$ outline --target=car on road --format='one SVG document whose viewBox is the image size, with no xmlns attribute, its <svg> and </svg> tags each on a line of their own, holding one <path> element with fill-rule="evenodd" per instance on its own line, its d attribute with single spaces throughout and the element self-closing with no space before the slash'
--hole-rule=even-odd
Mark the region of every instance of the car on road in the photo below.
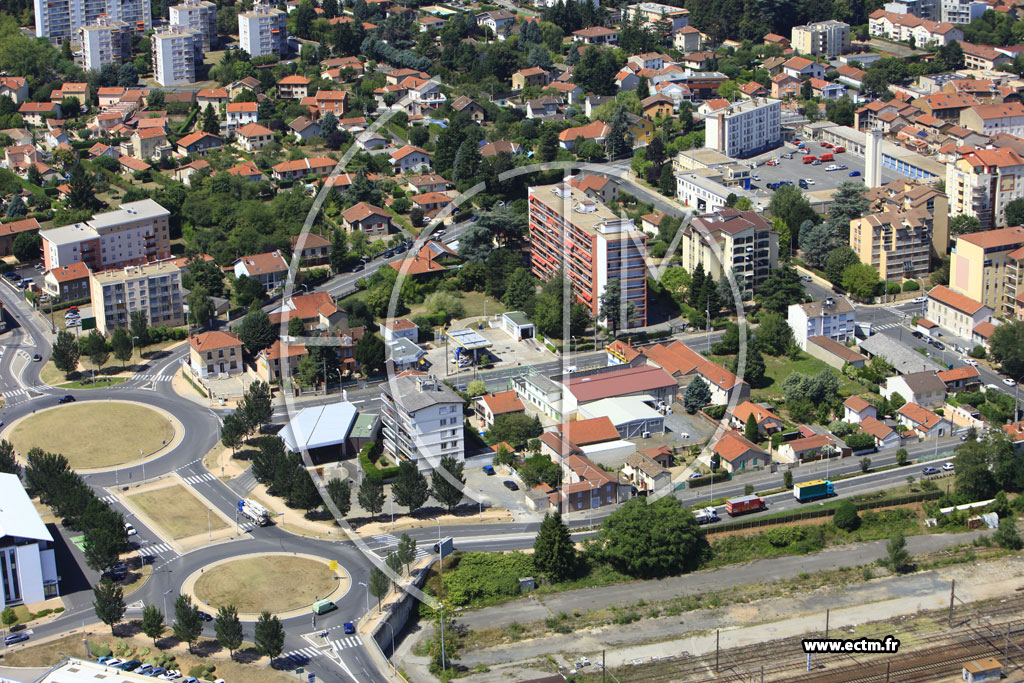
<svg viewBox="0 0 1024 683">
<path fill-rule="evenodd" d="M 859 171 L 853 171 L 848 174 L 849 177 L 857 177 L 861 176 L 861 172 Z"/>
<path fill-rule="evenodd" d="M 29 640 L 30 636 L 24 633 L 14 633 L 6 636 L 4 641 L 6 645 L 11 645 Z"/>
<path fill-rule="evenodd" d="M 344 622 L 344 634 L 349 635 L 354 634 L 356 630 L 352 622 Z"/>
<path fill-rule="evenodd" d="M 751 177 L 752 180 L 757 181 L 761 181 L 761 179 L 759 175 L 757 174 L 752 174 Z"/>
<path fill-rule="evenodd" d="M 825 172 L 830 172 L 840 170 L 840 169 L 839 165 L 831 164 L 825 168 Z"/>
<path fill-rule="evenodd" d="M 922 475 L 932 475 L 937 474 L 941 471 L 937 467 L 927 466 L 922 469 Z"/>
<path fill-rule="evenodd" d="M 34 354 L 32 358 L 33 362 L 41 362 L 43 357 L 39 354 Z"/>
<path fill-rule="evenodd" d="M 482 469 L 484 473 L 488 476 L 492 476 L 495 475 L 495 471 L 493 466 L 491 465 L 485 465 Z"/>
<path fill-rule="evenodd" d="M 929 340 L 928 344 L 930 344 L 935 348 L 940 351 L 945 350 L 945 345 L 940 342 L 936 340 Z"/>
<path fill-rule="evenodd" d="M 928 298 L 921 296 L 923 297 L 917 297 L 912 300 L 911 303 L 918 304 L 926 303 L 927 299 Z"/>
<path fill-rule="evenodd" d="M 964 362 L 968 365 L 976 367 L 979 365 L 978 361 L 973 359 L 965 359 L 966 360 Z"/>
<path fill-rule="evenodd" d="M 518 485 L 514 481 L 508 480 L 502 481 L 502 485 L 510 491 L 518 491 L 519 489 Z"/>
<path fill-rule="evenodd" d="M 919 339 L 923 338 L 923 333 L 918 330 L 915 330 L 911 332 L 912 336 Z"/>
<path fill-rule="evenodd" d="M 73 395 L 68 394 L 63 396 L 58 400 L 58 404 L 64 404 L 74 402 L 77 400 Z"/>
<path fill-rule="evenodd" d="M 1015 381 L 1009 378 L 1007 378 L 1002 380 L 1003 384 L 1007 386 L 1015 386 Z"/>
<path fill-rule="evenodd" d="M 358 263 L 353 267 L 351 272 L 358 272 L 364 270 L 364 264 L 360 263 Z"/>
<path fill-rule="evenodd" d="M 214 619 L 214 617 L 208 613 L 200 610 L 198 613 L 201 620 L 207 622 L 212 622 Z"/>
<path fill-rule="evenodd" d="M 438 237 L 445 235 L 447 231 L 445 229 L 441 229 L 434 232 L 434 235 Z"/>
<path fill-rule="evenodd" d="M 124 524 L 125 531 L 127 536 L 137 535 L 137 531 L 134 527 L 129 521 Z"/>
<path fill-rule="evenodd" d="M 947 462 L 942 465 L 941 469 L 944 471 L 953 471 L 955 470 L 955 466 L 953 462 Z M 966 434 L 962 436 L 966 437 Z"/>
<path fill-rule="evenodd" d="M 837 170 L 847 170 L 848 168 L 848 166 L 844 164 L 842 164 L 837 167 Z"/>
<path fill-rule="evenodd" d="M 804 179 L 807 184 L 812 186 L 815 185 L 815 181 L 814 180 L 810 178 L 805 178 L 807 179 Z"/>
<path fill-rule="evenodd" d="M 801 280 L 805 282 L 812 282 L 813 280 L 812 276 L 808 275 L 803 275 L 805 276 L 801 276 Z"/>
<path fill-rule="evenodd" d="M 801 189 L 809 189 L 809 186 L 806 180 L 802 178 L 798 180 L 798 184 Z"/>
</svg>

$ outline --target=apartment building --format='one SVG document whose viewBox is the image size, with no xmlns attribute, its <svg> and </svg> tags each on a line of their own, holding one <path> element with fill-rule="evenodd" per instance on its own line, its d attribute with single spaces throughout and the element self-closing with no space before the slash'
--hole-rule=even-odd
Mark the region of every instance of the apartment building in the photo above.
<svg viewBox="0 0 1024 683">
<path fill-rule="evenodd" d="M 94 25 L 102 16 L 112 22 L 124 21 L 133 31 L 144 32 L 152 28 L 150 0 L 33 0 L 36 36 L 49 38 L 51 42 L 59 44 L 65 40 L 78 40 L 80 29 L 88 25 Z"/>
<path fill-rule="evenodd" d="M 938 0 L 892 0 L 883 6 L 885 11 L 897 14 L 912 15 L 926 20 L 937 21 L 940 16 L 940 12 Z"/>
<path fill-rule="evenodd" d="M 442 456 L 452 456 L 459 462 L 464 461 L 463 421 L 462 417 L 464 400 L 452 389 L 435 376 L 412 373 L 400 375 L 381 385 L 381 402 L 382 436 L 385 450 L 397 459 L 415 462 L 422 473 L 439 467 Z"/>
<path fill-rule="evenodd" d="M 203 53 L 201 35 L 189 29 L 172 27 L 167 30 L 155 33 L 151 36 L 153 73 L 156 80 L 162 87 L 192 83 L 197 80 L 197 68 L 201 66 Z"/>
<path fill-rule="evenodd" d="M 971 107 L 961 111 L 959 117 L 960 125 L 967 129 L 990 137 L 1002 133 L 1024 138 L 1024 104 L 1017 102 L 1006 102 L 985 104 Z"/>
<path fill-rule="evenodd" d="M 964 340 L 971 340 L 973 331 L 977 325 L 991 320 L 993 309 L 983 303 L 939 284 L 928 292 L 925 314 L 926 318 L 948 332 Z"/>
<path fill-rule="evenodd" d="M 998 316 L 1011 315 L 1015 310 L 1014 299 L 1016 295 L 1017 260 L 1010 255 L 1024 247 L 1024 228 L 1018 226 L 963 235 L 955 239 L 951 257 L 949 289 L 987 306 Z M 1006 287 L 1007 277 L 1011 278 L 1009 291 Z"/>
<path fill-rule="evenodd" d="M 985 230 L 1005 226 L 1005 210 L 1007 203 L 1024 196 L 1024 158 L 1010 148 L 994 149 L 975 149 L 960 155 L 957 159 L 946 164 L 946 192 L 949 197 L 950 215 L 964 214 L 977 217 Z"/>
<path fill-rule="evenodd" d="M 45 269 L 50 270 L 81 261 L 96 271 L 171 258 L 168 219 L 170 212 L 151 199 L 124 203 L 116 210 L 96 215 L 89 221 L 42 231 L 42 247 Z"/>
<path fill-rule="evenodd" d="M 975 20 L 980 18 L 989 7 L 988 3 L 981 0 L 941 0 L 940 9 L 942 22 L 947 22 L 952 24 L 963 25 L 968 24 Z"/>
<path fill-rule="evenodd" d="M 642 2 L 625 7 L 622 17 L 628 22 L 632 22 L 635 17 L 639 17 L 642 24 L 649 29 L 664 28 L 666 35 L 689 25 L 689 10 L 681 7 L 672 6 L 654 2 Z"/>
<path fill-rule="evenodd" d="M 271 346 L 259 352 L 256 359 L 256 371 L 258 376 L 267 383 L 279 383 L 282 379 L 297 376 L 299 361 L 309 353 L 304 344 L 290 343 L 283 343 L 278 338 Z"/>
<path fill-rule="evenodd" d="M 702 265 L 706 274 L 719 281 L 727 270 L 731 270 L 744 300 L 750 300 L 756 288 L 768 278 L 771 269 L 778 267 L 778 235 L 764 217 L 753 211 L 740 211 L 736 209 L 723 208 L 714 212 L 695 216 L 683 230 L 680 246 L 683 267 L 692 273 L 698 265 Z"/>
<path fill-rule="evenodd" d="M 218 33 L 217 24 L 217 11 L 216 4 L 207 0 L 185 0 L 179 4 L 169 7 L 169 22 L 172 28 L 186 29 L 197 33 L 204 53 L 210 51 L 216 42 Z"/>
<path fill-rule="evenodd" d="M 922 207 L 908 210 L 887 210 L 871 214 L 850 221 L 850 245 L 862 262 L 874 267 L 882 279 L 899 282 L 905 279 L 923 277 L 928 274 L 932 249 L 932 215 Z"/>
<path fill-rule="evenodd" d="M 574 296 L 589 309 L 592 316 L 597 316 L 601 298 L 608 283 L 613 280 L 619 281 L 624 307 L 631 303 L 634 308 L 632 319 L 626 321 L 628 327 L 645 326 L 647 317 L 646 235 L 638 229 L 632 220 L 620 218 L 604 204 L 589 197 L 582 191 L 567 183 L 529 188 L 529 222 L 531 245 L 531 267 L 534 275 L 546 281 L 562 271 L 569 280 Z"/>
<path fill-rule="evenodd" d="M 107 334 L 117 327 L 127 327 L 130 323 L 131 315 L 137 311 L 145 311 L 148 326 L 167 327 L 178 327 L 185 324 L 184 307 L 184 296 L 181 289 L 181 270 L 169 261 L 144 264 L 92 273 L 90 278 L 91 300 L 97 328 L 102 334 Z"/>
<path fill-rule="evenodd" d="M 836 297 L 828 296 L 824 300 L 803 304 L 793 304 L 789 306 L 787 320 L 792 329 L 796 343 L 802 349 L 806 350 L 809 337 L 823 336 L 841 344 L 845 344 L 854 339 L 856 312 L 852 304 L 844 297 Z"/>
<path fill-rule="evenodd" d="M 268 55 L 284 55 L 287 51 L 287 41 L 286 12 L 270 5 L 262 4 L 256 4 L 251 11 L 239 13 L 238 18 L 240 47 L 252 57 L 258 57 Z"/>
<path fill-rule="evenodd" d="M 739 101 L 718 109 L 706 116 L 705 147 L 719 151 L 733 158 L 749 157 L 777 147 L 782 144 L 781 133 L 781 101 L 772 99 L 759 98 Z"/>
<path fill-rule="evenodd" d="M 874 211 L 881 212 L 893 212 L 900 214 L 917 210 L 924 210 L 930 219 L 931 258 L 942 259 L 949 251 L 949 204 L 947 196 L 930 184 L 921 183 L 900 179 L 868 190 L 866 194 Z"/>
<path fill-rule="evenodd" d="M 81 34 L 85 69 L 98 71 L 106 64 L 120 65 L 131 59 L 131 45 L 132 29 L 128 24 L 122 21 L 115 21 L 102 16 L 93 23 L 82 27 Z"/>
<path fill-rule="evenodd" d="M 805 25 L 793 27 L 791 33 L 791 46 L 798 54 L 807 55 L 823 55 L 830 59 L 850 51 L 850 24 L 834 20 L 828 20 Z"/>
<path fill-rule="evenodd" d="M 943 21 L 935 21 L 912 14 L 894 12 L 889 9 L 887 4 L 887 9 L 877 9 L 869 15 L 869 34 L 894 40 L 908 42 L 912 39 L 918 47 L 931 46 L 943 46 L 955 41 L 963 41 L 963 32 L 952 23 Z"/>
</svg>

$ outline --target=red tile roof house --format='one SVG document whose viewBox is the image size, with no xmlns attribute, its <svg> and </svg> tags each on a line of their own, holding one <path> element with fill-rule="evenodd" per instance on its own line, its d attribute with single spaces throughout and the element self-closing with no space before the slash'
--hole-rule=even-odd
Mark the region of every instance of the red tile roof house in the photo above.
<svg viewBox="0 0 1024 683">
<path fill-rule="evenodd" d="M 258 151 L 275 140 L 273 131 L 262 125 L 255 123 L 249 123 L 238 128 L 236 132 L 236 139 L 238 143 L 244 150 L 252 152 Z"/>
<path fill-rule="evenodd" d="M 348 326 L 348 313 L 338 308 L 330 294 L 326 292 L 314 292 L 290 297 L 286 302 L 270 314 L 270 320 L 275 325 L 287 324 L 294 317 L 301 319 L 307 332 L 320 328 L 343 328 Z"/>
<path fill-rule="evenodd" d="M 737 431 L 731 430 L 724 433 L 711 449 L 712 453 L 719 456 L 720 466 L 730 472 L 734 472 L 761 467 L 769 465 L 771 459 L 769 454 L 748 440 Z"/>
<path fill-rule="evenodd" d="M 646 357 L 638 350 L 626 342 L 616 339 L 606 347 L 606 355 L 607 365 L 627 365 L 631 367 L 641 366 L 646 364 Z"/>
<path fill-rule="evenodd" d="M 610 130 L 609 126 L 599 120 L 587 125 L 565 129 L 558 136 L 559 144 L 563 149 L 572 150 L 574 146 L 576 139 L 582 137 L 584 141 L 591 141 L 603 146 Z"/>
<path fill-rule="evenodd" d="M 743 430 L 750 416 L 753 415 L 758 427 L 759 436 L 769 435 L 783 430 L 784 426 L 783 420 L 768 409 L 749 401 L 744 401 L 727 414 L 731 426 L 736 429 Z"/>
<path fill-rule="evenodd" d="M 331 241 L 317 233 L 305 233 L 304 235 L 294 236 L 290 238 L 292 253 L 301 250 L 301 265 L 305 267 L 329 264 Z"/>
<path fill-rule="evenodd" d="M 392 318 L 385 321 L 381 328 L 381 333 L 385 341 L 392 341 L 399 338 L 406 338 L 414 343 L 418 343 L 419 332 L 418 326 L 407 318 Z"/>
<path fill-rule="evenodd" d="M 875 417 L 871 416 L 867 416 L 862 419 L 860 423 L 860 432 L 874 436 L 876 447 L 880 449 L 895 447 L 899 446 L 902 442 L 902 438 L 898 432 Z"/>
<path fill-rule="evenodd" d="M 197 131 L 178 140 L 177 145 L 179 155 L 184 156 L 199 154 L 201 155 L 223 146 L 223 142 L 221 138 L 216 135 L 200 131 Z"/>
<path fill-rule="evenodd" d="M 64 302 L 90 298 L 90 279 L 91 271 L 84 262 L 77 262 L 46 271 L 43 278 L 45 292 L 50 296 Z"/>
<path fill-rule="evenodd" d="M 620 440 L 621 436 L 610 418 L 606 416 L 601 417 L 579 420 L 563 424 L 559 423 L 555 425 L 555 429 L 566 439 L 575 446 L 580 447 L 601 443 Z"/>
<path fill-rule="evenodd" d="M 19 235 L 23 233 L 38 234 L 40 227 L 38 221 L 34 218 L 27 218 L 0 224 L 0 257 L 10 256 L 12 253 L 13 240 Z"/>
<path fill-rule="evenodd" d="M 678 388 L 676 381 L 671 375 L 660 368 L 647 366 L 633 368 L 625 367 L 578 377 L 565 378 L 561 382 L 566 389 L 563 395 L 563 416 L 573 416 L 581 405 L 608 398 L 631 396 L 649 395 L 655 399 L 665 401 L 669 406 L 674 402 Z"/>
<path fill-rule="evenodd" d="M 276 180 L 282 181 L 303 179 L 309 176 L 317 177 L 329 174 L 337 164 L 335 160 L 328 157 L 316 157 L 283 162 L 272 167 L 273 175 Z"/>
<path fill-rule="evenodd" d="M 947 435 L 951 433 L 951 422 L 943 417 L 914 403 L 907 403 L 897 411 L 900 424 L 914 431 L 919 438 L 924 439 Z"/>
<path fill-rule="evenodd" d="M 486 394 L 477 398 L 475 402 L 475 412 L 481 423 L 483 429 L 493 428 L 496 417 L 503 415 L 525 413 L 525 407 L 513 389 L 503 392 Z"/>
<path fill-rule="evenodd" d="M 619 502 L 619 485 L 616 476 L 607 472 L 582 455 L 572 454 L 562 459 L 561 464 L 563 474 L 561 491 L 552 495 L 552 503 L 558 506 L 562 512 L 572 512 L 601 507 Z"/>
<path fill-rule="evenodd" d="M 371 237 L 386 236 L 391 228 L 391 215 L 385 210 L 365 202 L 359 202 L 341 213 L 342 224 L 348 233 L 362 232 Z"/>
<path fill-rule="evenodd" d="M 413 204 L 423 210 L 426 217 L 432 219 L 441 211 L 448 207 L 452 203 L 452 198 L 445 194 L 437 192 L 428 192 L 410 197 Z"/>
<path fill-rule="evenodd" d="M 694 377 L 700 376 L 707 382 L 712 394 L 712 404 L 720 405 L 730 403 L 734 397 L 738 401 L 744 400 L 749 394 L 749 385 L 725 368 L 705 358 L 701 355 L 685 346 L 682 342 L 675 341 L 668 345 L 657 344 L 642 350 L 649 363 L 663 368 L 676 379 L 680 387 L 687 387 Z"/>
<path fill-rule="evenodd" d="M 272 290 L 286 281 L 288 273 L 288 265 L 279 251 L 255 255 L 246 256 L 235 261 L 232 265 L 236 279 L 243 275 L 258 279 L 267 290 Z"/>
<path fill-rule="evenodd" d="M 832 456 L 836 454 L 837 444 L 834 438 L 826 434 L 815 434 L 814 436 L 806 437 L 783 443 L 775 454 L 776 462 L 788 463 L 803 462 Z"/>
<path fill-rule="evenodd" d="M 275 383 L 279 381 L 285 376 L 295 377 L 298 370 L 298 365 L 302 357 L 309 353 L 303 344 L 284 344 L 279 340 L 275 340 L 272 346 L 259 352 L 256 361 L 257 374 L 264 382 Z"/>
<path fill-rule="evenodd" d="M 877 418 L 877 410 L 875 406 L 860 396 L 851 396 L 843 402 L 844 410 L 843 421 L 857 424 L 869 417 Z"/>
<path fill-rule="evenodd" d="M 417 170 L 425 170 L 430 168 L 431 164 L 431 159 L 429 153 L 417 147 L 410 145 L 406 145 L 390 154 L 390 163 L 401 173 Z"/>
</svg>

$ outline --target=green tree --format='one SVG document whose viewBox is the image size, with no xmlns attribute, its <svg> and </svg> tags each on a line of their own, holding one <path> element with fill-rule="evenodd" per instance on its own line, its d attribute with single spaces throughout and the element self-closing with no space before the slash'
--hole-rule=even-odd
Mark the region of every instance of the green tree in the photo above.
<svg viewBox="0 0 1024 683">
<path fill-rule="evenodd" d="M 1024 198 L 1018 198 L 1008 203 L 1005 210 L 1006 224 L 1009 226 L 1019 226 L 1024 224 Z"/>
<path fill-rule="evenodd" d="M 710 402 L 712 397 L 710 389 L 706 381 L 702 377 L 698 376 L 691 381 L 684 394 L 683 403 L 687 413 L 694 414 Z"/>
<path fill-rule="evenodd" d="M 217 640 L 220 645 L 229 651 L 229 657 L 233 657 L 234 651 L 241 647 L 243 640 L 243 632 L 236 608 L 232 605 L 224 605 L 219 608 L 214 624 L 214 628 Z"/>
<path fill-rule="evenodd" d="M 709 550 L 692 512 L 673 497 L 664 497 L 650 503 L 647 497 L 638 497 L 631 500 L 606 518 L 593 546 L 594 556 L 610 564 L 614 569 L 634 578 L 652 578 L 688 572 L 696 569 L 707 556 Z"/>
<path fill-rule="evenodd" d="M 407 533 L 403 533 L 399 540 L 397 547 L 397 554 L 400 560 L 405 566 L 406 573 L 410 572 L 410 565 L 416 558 L 416 541 L 410 537 Z"/>
<path fill-rule="evenodd" d="M 175 602 L 175 620 L 172 629 L 175 638 L 187 644 L 190 655 L 193 643 L 198 639 L 202 631 L 203 621 L 197 607 L 193 604 L 190 596 L 184 594 L 178 596 Z"/>
<path fill-rule="evenodd" d="M 572 577 L 576 571 L 578 560 L 577 553 L 568 528 L 563 521 L 560 512 L 552 514 L 546 514 L 536 537 L 534 545 L 534 566 L 552 581 L 561 581 Z"/>
<path fill-rule="evenodd" d="M 301 318 L 297 316 L 292 316 L 288 322 L 288 336 L 293 337 L 301 337 L 305 335 L 305 327 Z"/>
<path fill-rule="evenodd" d="M 266 294 L 266 290 L 263 284 L 256 278 L 251 278 L 243 274 L 235 280 L 233 287 L 233 297 L 238 306 L 251 308 L 255 304 L 259 304 Z"/>
<path fill-rule="evenodd" d="M 109 359 L 109 353 L 107 349 L 106 339 L 97 329 L 93 329 L 88 336 L 82 339 L 80 343 L 85 353 L 89 358 L 94 368 L 94 374 L 102 369 Z"/>
<path fill-rule="evenodd" d="M 785 314 L 790 304 L 803 302 L 804 298 L 803 286 L 799 275 L 793 267 L 785 266 L 771 270 L 769 276 L 756 293 L 762 310 Z"/>
<path fill-rule="evenodd" d="M 633 146 L 633 137 L 630 131 L 630 124 L 625 107 L 619 106 L 609 126 L 609 131 L 605 143 L 605 152 L 609 158 L 614 158 L 632 153 Z"/>
<path fill-rule="evenodd" d="M 99 204 L 96 198 L 95 177 L 80 163 L 76 163 L 71 170 L 68 182 L 69 188 L 67 195 L 67 204 L 69 209 L 75 211 L 91 211 L 98 208 Z"/>
<path fill-rule="evenodd" d="M 853 297 L 862 300 L 869 300 L 877 294 L 881 282 L 875 268 L 868 264 L 861 263 L 848 266 L 843 272 L 842 285 Z"/>
<path fill-rule="evenodd" d="M 990 338 L 989 349 L 992 359 L 999 363 L 1001 371 L 1016 380 L 1024 376 L 1024 322 L 1015 320 L 996 327 Z"/>
<path fill-rule="evenodd" d="M 349 258 L 348 253 L 348 237 L 346 232 L 337 227 L 331 234 L 330 267 L 335 274 L 342 272 L 347 267 Z"/>
<path fill-rule="evenodd" d="M 744 435 L 747 440 L 756 443 L 759 439 L 759 429 L 758 424 L 753 412 L 752 411 L 748 417 L 744 427 Z"/>
<path fill-rule="evenodd" d="M 840 245 L 829 252 L 825 260 L 825 264 L 824 268 L 825 276 L 833 285 L 841 286 L 842 282 L 842 276 L 846 268 L 860 262 L 859 258 L 856 253 L 847 245 Z"/>
<path fill-rule="evenodd" d="M 223 445 L 232 449 L 232 454 L 242 444 L 249 430 L 241 413 L 235 412 L 224 416 L 221 429 L 221 441 Z"/>
<path fill-rule="evenodd" d="M 165 629 L 163 612 L 159 608 L 154 605 L 145 605 L 143 608 L 141 624 L 142 632 L 153 640 L 154 645 L 156 645 L 157 639 L 161 638 Z"/>
<path fill-rule="evenodd" d="M 833 201 L 829 209 L 830 216 L 842 219 L 848 229 L 850 220 L 861 218 L 869 208 L 869 203 L 866 197 L 867 186 L 862 182 L 848 180 L 839 184 L 833 196 Z"/>
<path fill-rule="evenodd" d="M 376 333 L 365 333 L 356 343 L 353 353 L 355 359 L 362 367 L 363 374 L 368 376 L 380 371 L 385 365 L 385 350 L 383 341 Z"/>
<path fill-rule="evenodd" d="M 8 203 L 5 215 L 6 218 L 20 218 L 28 215 L 28 208 L 20 195 L 15 195 Z M 12 248 L 18 243 L 18 239 L 22 234 L 27 235 L 31 233 L 21 233 L 15 239 Z M 16 250 L 14 255 L 18 256 Z"/>
<path fill-rule="evenodd" d="M 902 531 L 898 531 L 892 535 L 887 543 L 887 565 L 895 574 L 901 574 L 908 570 L 912 558 L 906 548 L 906 541 Z"/>
<path fill-rule="evenodd" d="M 205 328 L 208 324 L 215 314 L 215 306 L 208 292 L 204 286 L 200 285 L 196 285 L 189 293 L 186 299 L 186 303 L 189 309 L 189 324 L 198 328 Z"/>
<path fill-rule="evenodd" d="M 538 437 L 543 433 L 543 428 L 536 416 L 531 417 L 523 413 L 501 415 L 497 416 L 492 427 L 486 434 L 486 439 L 491 445 L 502 442 L 506 442 L 514 447 L 524 446 L 530 439 Z"/>
<path fill-rule="evenodd" d="M 271 346 L 278 337 L 277 331 L 271 322 L 268 313 L 258 306 L 252 306 L 236 329 L 236 333 L 245 347 L 246 351 L 255 356 L 258 352 Z"/>
<path fill-rule="evenodd" d="M 15 456 L 15 450 L 12 443 L 6 440 L 0 440 L 0 473 L 10 474 L 14 474 L 20 477 L 22 469 Z"/>
<path fill-rule="evenodd" d="M 861 521 L 855 505 L 850 500 L 845 499 L 838 506 L 833 516 L 833 522 L 836 527 L 844 531 L 850 532 L 856 530 L 859 526 Z"/>
<path fill-rule="evenodd" d="M 755 342 L 758 349 L 769 355 L 777 357 L 785 355 L 794 343 L 794 337 L 792 329 L 786 320 L 779 313 L 766 313 L 761 316 L 760 324 L 755 334 Z"/>
<path fill-rule="evenodd" d="M 901 467 L 907 465 L 909 460 L 909 455 L 908 451 L 904 448 L 899 448 L 896 454 L 896 459 L 897 465 Z"/>
<path fill-rule="evenodd" d="M 370 513 L 373 518 L 380 513 L 383 508 L 385 498 L 385 494 L 383 482 L 379 479 L 370 477 L 364 477 L 358 492 L 357 497 L 360 507 Z"/>
<path fill-rule="evenodd" d="M 823 267 L 826 263 L 826 259 L 835 246 L 835 239 L 831 228 L 826 222 L 800 229 L 799 244 L 809 264 L 815 267 Z"/>
<path fill-rule="evenodd" d="M 26 263 L 40 258 L 42 241 L 41 237 L 38 233 L 22 232 L 15 237 L 11 249 L 12 254 L 16 257 L 19 262 Z"/>
<path fill-rule="evenodd" d="M 249 432 L 257 430 L 272 420 L 273 414 L 272 395 L 268 384 L 260 380 L 256 380 L 247 387 L 239 403 L 236 411 L 242 414 Z"/>
<path fill-rule="evenodd" d="M 432 472 L 430 490 L 434 498 L 446 506 L 449 512 L 462 501 L 465 478 L 463 474 L 463 463 L 458 461 L 452 456 L 441 456 L 440 467 Z M 453 479 L 462 485 L 457 485 L 453 483 L 439 470 L 443 470 Z"/>
<path fill-rule="evenodd" d="M 982 227 L 980 220 L 976 217 L 963 214 L 959 214 L 950 218 L 949 224 L 950 234 L 956 236 L 973 233 L 981 231 Z"/>
<path fill-rule="evenodd" d="M 64 329 L 57 333 L 57 336 L 51 352 L 51 357 L 57 369 L 63 372 L 66 377 L 77 370 L 80 356 L 80 349 L 74 335 Z"/>
<path fill-rule="evenodd" d="M 201 127 L 203 132 L 216 135 L 220 130 L 220 125 L 218 116 L 211 103 L 207 105 L 203 113 Z"/>
<path fill-rule="evenodd" d="M 600 95 L 613 95 L 616 91 L 616 87 L 614 77 L 618 69 L 615 55 L 611 51 L 599 49 L 593 45 L 586 49 L 573 71 L 573 81 L 585 90 Z"/>
<path fill-rule="evenodd" d="M 92 570 L 103 573 L 120 562 L 120 555 L 128 549 L 124 528 L 123 517 L 104 503 L 93 498 L 83 508 L 81 521 L 84 538 L 83 546 L 86 563 Z"/>
<path fill-rule="evenodd" d="M 18 616 L 13 607 L 7 605 L 0 614 L 0 623 L 4 625 L 5 630 L 9 630 L 18 620 Z"/>
<path fill-rule="evenodd" d="M 1015 519 L 1012 515 L 1000 519 L 997 531 L 993 536 L 993 540 L 1001 547 L 1008 550 L 1017 551 L 1021 549 L 1024 545 L 1018 532 Z"/>
<path fill-rule="evenodd" d="M 333 503 L 337 508 L 340 515 L 344 517 L 347 516 L 351 508 L 351 489 L 349 480 L 335 479 L 331 479 L 327 485 L 327 493 Z"/>
<path fill-rule="evenodd" d="M 375 566 L 371 568 L 368 585 L 368 589 L 371 595 L 378 599 L 378 612 L 381 612 L 382 599 L 387 595 L 391 588 L 391 583 L 386 574 Z"/>
<path fill-rule="evenodd" d="M 145 311 L 139 310 L 131 313 L 129 323 L 130 334 L 134 339 L 136 348 L 140 349 L 140 354 L 145 347 L 150 343 L 148 321 Z"/>
<path fill-rule="evenodd" d="M 100 621 L 110 627 L 113 635 L 115 625 L 121 622 L 126 611 L 126 607 L 122 588 L 108 579 L 104 579 L 93 588 L 94 596 L 93 606 L 96 614 Z"/>
<path fill-rule="evenodd" d="M 413 462 L 406 460 L 400 463 L 397 475 L 392 485 L 392 494 L 396 503 L 402 506 L 407 507 L 410 513 L 414 513 L 426 502 L 430 495 L 430 489 L 425 477 L 419 471 L 417 465 Z"/>
<path fill-rule="evenodd" d="M 122 367 L 125 367 L 125 363 L 132 358 L 133 352 L 133 343 L 126 328 L 118 327 L 112 333 L 110 343 L 115 358 L 122 362 Z"/>
<path fill-rule="evenodd" d="M 987 438 L 983 440 L 967 440 L 956 449 L 956 476 L 955 490 L 969 501 L 985 500 L 992 497 L 997 489 L 995 478 L 991 470 L 991 463 L 989 457 L 989 451 L 992 447 L 991 441 Z"/>
<path fill-rule="evenodd" d="M 661 193 L 666 196 L 673 197 L 676 195 L 677 185 L 675 174 L 671 163 L 665 163 L 662 167 L 661 171 L 659 175 L 658 188 Z"/>
<path fill-rule="evenodd" d="M 272 660 L 279 656 L 282 652 L 285 640 L 285 633 L 282 623 L 278 618 L 267 611 L 262 611 L 254 629 L 254 643 L 257 650 L 261 655 L 266 656 Z"/>
<path fill-rule="evenodd" d="M 795 242 L 799 243 L 800 237 L 799 233 L 801 225 L 806 221 L 814 221 L 816 217 L 815 213 L 809 202 L 797 186 L 782 186 L 774 193 L 769 205 L 769 209 L 772 216 L 781 218 L 786 223 Z"/>
<path fill-rule="evenodd" d="M 793 476 L 792 471 L 786 470 L 783 474 L 783 486 L 787 489 L 793 489 Z"/>
</svg>

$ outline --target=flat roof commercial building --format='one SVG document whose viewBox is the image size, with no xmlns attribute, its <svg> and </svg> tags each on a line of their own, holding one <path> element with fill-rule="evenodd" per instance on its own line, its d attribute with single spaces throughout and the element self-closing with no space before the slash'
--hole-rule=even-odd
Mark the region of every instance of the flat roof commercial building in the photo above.
<svg viewBox="0 0 1024 683">
<path fill-rule="evenodd" d="M 37 603 L 58 595 L 58 579 L 54 551 L 51 547 L 53 538 L 27 494 L 18 475 L 3 473 L 0 478 L 0 573 L 0 610 L 13 605 Z"/>
</svg>

